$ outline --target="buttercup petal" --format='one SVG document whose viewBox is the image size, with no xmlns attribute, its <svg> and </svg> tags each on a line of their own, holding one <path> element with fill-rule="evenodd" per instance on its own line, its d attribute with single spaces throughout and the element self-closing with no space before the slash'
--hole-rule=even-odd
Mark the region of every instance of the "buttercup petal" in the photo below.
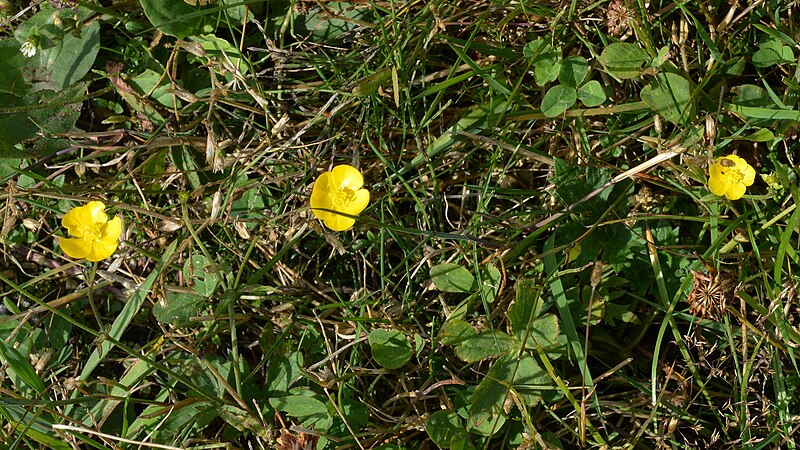
<svg viewBox="0 0 800 450">
<path fill-rule="evenodd" d="M 91 249 L 91 244 L 80 238 L 58 238 L 59 245 L 65 254 L 74 259 L 83 259 L 88 255 Z"/>
<path fill-rule="evenodd" d="M 725 194 L 726 197 L 731 200 L 737 200 L 741 198 L 745 194 L 746 188 L 744 184 L 740 183 L 732 183 L 729 187 Z"/>
<path fill-rule="evenodd" d="M 333 188 L 348 188 L 354 190 L 360 189 L 363 185 L 363 176 L 355 167 L 348 165 L 340 165 L 333 168 L 332 173 Z"/>
<path fill-rule="evenodd" d="M 361 213 L 367 206 L 369 202 L 370 196 L 369 191 L 365 189 L 358 189 L 354 194 L 354 198 L 352 202 L 347 207 L 344 211 L 352 215 L 357 215 Z"/>
<path fill-rule="evenodd" d="M 93 242 L 90 250 L 85 257 L 88 261 L 95 262 L 100 261 L 109 257 L 116 251 L 118 245 L 117 241 L 110 242 L 103 240 L 98 240 Z"/>
<path fill-rule="evenodd" d="M 331 172 L 326 172 L 321 174 L 314 184 L 310 200 L 310 204 L 312 209 L 312 213 L 319 219 L 325 221 L 329 217 L 331 213 L 320 209 L 332 209 L 332 205 L 330 187 Z"/>
<path fill-rule="evenodd" d="M 731 185 L 730 178 L 723 176 L 714 176 L 712 175 L 709 179 L 708 184 L 709 190 L 714 194 L 718 196 L 723 196 L 727 192 Z"/>
<path fill-rule="evenodd" d="M 724 173 L 725 169 L 722 165 L 718 163 L 715 163 L 711 165 L 709 169 L 709 173 L 710 177 L 719 177 L 724 176 Z"/>
<path fill-rule="evenodd" d="M 745 162 L 746 166 L 742 173 L 742 183 L 746 186 L 751 186 L 754 182 L 756 173 L 754 168 Z"/>
<path fill-rule="evenodd" d="M 332 231 L 344 231 L 350 228 L 355 224 L 355 220 L 351 218 L 341 215 L 333 213 L 330 213 L 328 218 L 324 220 L 325 225 L 329 227 Z"/>
<path fill-rule="evenodd" d="M 104 211 L 105 207 L 104 203 L 97 201 L 92 201 L 83 206 L 89 213 L 90 222 L 85 224 L 86 225 L 93 224 L 97 225 L 106 223 L 108 221 L 108 217 Z"/>
<path fill-rule="evenodd" d="M 71 236 L 76 237 L 82 237 L 81 229 L 91 221 L 91 212 L 83 207 L 76 207 L 66 213 L 62 219 L 62 226 L 66 228 Z"/>
<path fill-rule="evenodd" d="M 101 235 L 100 240 L 101 240 L 107 243 L 112 243 L 116 244 L 121 236 L 122 230 L 122 221 L 119 216 L 115 216 L 115 217 L 103 225 L 101 229 Z"/>
</svg>

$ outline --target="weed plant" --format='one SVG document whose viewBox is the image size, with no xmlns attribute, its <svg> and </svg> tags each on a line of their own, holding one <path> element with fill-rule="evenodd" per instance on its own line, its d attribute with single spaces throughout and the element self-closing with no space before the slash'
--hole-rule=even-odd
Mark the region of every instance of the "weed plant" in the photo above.
<svg viewBox="0 0 800 450">
<path fill-rule="evenodd" d="M 468 0 L 329 2 L 298 0 L 60 0 L 38 1 L 0 0 L 0 179 L 3 185 L 0 286 L 0 449 L 435 449 L 701 448 L 797 449 L 800 324 L 798 141 L 800 74 L 796 1 Z M 95 263 L 67 257 L 59 245 L 65 213 L 97 200 L 125 224 L 115 254 Z M 371 200 L 347 231 L 331 231 L 309 209 L 312 186 L 320 175 L 343 164 L 360 171 Z M 752 167 L 757 175 L 741 197 L 740 178 L 724 180 L 725 198 L 708 191 L 708 169 L 715 163 L 720 171 Z"/>
</svg>

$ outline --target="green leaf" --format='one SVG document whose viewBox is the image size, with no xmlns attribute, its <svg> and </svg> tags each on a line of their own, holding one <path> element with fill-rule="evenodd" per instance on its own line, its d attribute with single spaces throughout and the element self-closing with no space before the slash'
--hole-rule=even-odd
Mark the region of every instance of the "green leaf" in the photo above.
<svg viewBox="0 0 800 450">
<path fill-rule="evenodd" d="M 559 345 L 557 341 L 560 331 L 558 318 L 553 314 L 546 314 L 535 319 L 530 326 L 530 330 L 520 329 L 517 335 L 522 339 L 527 335 L 526 347 L 532 349 L 541 348 L 545 350 L 550 350 Z"/>
<path fill-rule="evenodd" d="M 564 60 L 561 65 L 558 77 L 560 84 L 568 87 L 577 88 L 585 79 L 589 71 L 589 63 L 585 58 L 578 56 L 572 56 L 565 59 Z"/>
<path fill-rule="evenodd" d="M 54 138 L 53 135 L 73 130 L 81 109 L 81 101 L 87 83 L 77 83 L 62 90 L 57 91 L 45 90 L 32 93 L 22 98 L 7 94 L 0 93 L 0 103 L 18 111 L 0 114 L 0 158 L 27 156 L 46 156 L 73 145 L 69 140 Z M 21 143 L 25 142 L 24 152 Z"/>
<path fill-rule="evenodd" d="M 493 265 L 487 265 L 481 269 L 481 275 L 480 290 L 482 298 L 488 303 L 494 302 L 496 296 L 499 288 L 502 282 L 502 275 L 499 269 L 498 269 Z"/>
<path fill-rule="evenodd" d="M 312 8 L 307 15 L 298 17 L 295 28 L 299 33 L 308 34 L 313 42 L 329 45 L 343 42 L 343 37 L 360 26 L 358 22 L 370 22 L 372 17 L 371 9 L 363 5 L 353 4 L 346 2 L 330 2 L 325 4 L 325 9 L 319 8 Z M 339 19 L 340 17 L 348 20 Z"/>
<path fill-rule="evenodd" d="M 475 277 L 465 268 L 457 264 L 447 263 L 443 263 L 431 268 L 430 275 L 436 288 L 441 291 L 446 292 L 467 293 L 475 291 Z"/>
<path fill-rule="evenodd" d="M 285 412 L 287 415 L 298 418 L 303 426 L 325 431 L 329 428 L 333 422 L 332 418 L 328 412 L 327 405 L 316 398 L 309 396 L 313 394 L 307 390 L 308 395 L 293 395 L 275 398 L 271 398 L 269 402 L 275 409 Z"/>
<path fill-rule="evenodd" d="M 778 39 L 773 37 L 767 36 L 765 40 L 759 46 L 759 50 L 754 53 L 752 57 L 752 62 L 754 66 L 762 68 L 794 61 L 794 55 L 791 47 L 785 45 Z"/>
<path fill-rule="evenodd" d="M 762 128 L 748 135 L 742 136 L 731 136 L 724 139 L 731 140 L 742 140 L 754 142 L 769 142 L 775 139 L 774 133 L 770 130 L 766 128 Z"/>
<path fill-rule="evenodd" d="M 598 106 L 604 103 L 607 99 L 605 92 L 600 83 L 596 80 L 590 80 L 579 88 L 577 94 L 578 97 L 585 106 L 590 107 Z"/>
<path fill-rule="evenodd" d="M 65 32 L 62 25 L 57 25 L 56 20 L 67 21 L 83 20 L 93 13 L 88 9 L 80 7 L 76 12 L 68 10 L 58 11 L 47 9 L 41 11 L 26 21 L 15 33 L 15 37 L 21 42 L 25 42 L 34 33 L 39 41 L 36 54 L 26 61 L 29 69 L 29 81 L 36 81 L 56 91 L 63 89 L 75 83 L 86 75 L 94 63 L 100 47 L 100 21 L 94 21 L 80 28 L 78 32 Z"/>
<path fill-rule="evenodd" d="M 46 68 L 50 70 L 52 85 L 58 89 L 63 89 L 75 83 L 88 73 L 94 63 L 100 47 L 100 21 L 94 21 L 88 27 L 82 28 L 79 39 L 72 34 L 65 35 L 61 45 L 42 52 L 42 58 L 47 58 Z"/>
<path fill-rule="evenodd" d="M 24 407 L 11 404 L 8 399 L 4 398 L 3 405 L 0 409 L 0 418 L 4 419 L 5 423 L 15 427 L 19 430 L 24 430 L 24 434 L 28 437 L 40 443 L 49 450 L 69 450 L 74 449 L 63 438 L 53 430 L 53 422 L 50 418 L 50 414 L 46 413 L 42 414 L 31 414 L 31 409 L 29 404 Z M 10 449 L 15 447 L 0 444 L 0 448 L 6 449 Z M 30 448 L 35 446 L 27 445 L 21 448 Z"/>
<path fill-rule="evenodd" d="M 206 35 L 194 36 L 188 39 L 191 41 L 200 44 L 203 50 L 205 62 L 213 62 L 217 64 L 212 67 L 218 68 L 217 72 L 222 74 L 223 70 L 219 70 L 220 67 L 224 68 L 229 67 L 237 70 L 243 74 L 247 73 L 249 67 L 243 55 L 239 52 L 238 48 L 226 40 L 211 34 L 204 34 Z"/>
<path fill-rule="evenodd" d="M 20 51 L 20 45 L 15 39 L 4 39 L 0 41 L 0 92 L 12 94 L 19 96 L 24 95 L 30 88 L 27 82 L 24 78 L 22 68 L 26 64 Z"/>
<path fill-rule="evenodd" d="M 0 339 L 0 362 L 8 366 L 8 369 L 20 379 L 24 384 L 33 389 L 39 394 L 45 391 L 45 386 L 26 356 L 24 356 L 18 351 L 8 344 L 2 339 Z M 19 391 L 19 385 L 16 390 Z"/>
<path fill-rule="evenodd" d="M 270 398 L 269 401 L 270 405 L 277 410 L 282 411 L 291 416 L 299 418 L 320 415 L 328 415 L 328 411 L 325 403 L 315 398 L 301 395 L 292 395 L 284 397 Z"/>
<path fill-rule="evenodd" d="M 236 406 L 230 405 L 219 405 L 219 416 L 228 424 L 240 432 L 258 432 L 263 431 L 264 427 L 260 421 L 246 411 Z"/>
<path fill-rule="evenodd" d="M 643 65 L 650 60 L 649 53 L 634 44 L 621 42 L 611 44 L 604 49 L 599 58 L 600 62 L 610 74 L 620 79 L 631 79 L 639 77 Z"/>
<path fill-rule="evenodd" d="M 556 85 L 549 89 L 543 98 L 541 108 L 544 115 L 548 117 L 555 117 L 561 115 L 569 108 L 574 105 L 577 99 L 577 94 L 575 88 L 563 86 L 564 85 Z"/>
<path fill-rule="evenodd" d="M 732 101 L 732 103 L 740 106 L 759 107 L 774 107 L 776 106 L 769 96 L 768 92 L 760 86 L 749 84 L 743 84 L 732 87 L 731 91 L 736 95 Z"/>
<path fill-rule="evenodd" d="M 379 87 L 392 78 L 392 67 L 388 67 L 370 75 L 359 81 L 352 91 L 352 95 L 359 97 L 367 97 L 377 92 Z"/>
<path fill-rule="evenodd" d="M 153 314 L 159 322 L 175 325 L 186 324 L 191 318 L 195 316 L 206 299 L 196 294 L 178 292 L 180 293 L 169 293 L 165 299 L 166 305 L 161 300 L 155 304 L 152 310 Z"/>
<path fill-rule="evenodd" d="M 427 420 L 426 425 L 426 431 L 433 442 L 441 448 L 445 449 L 449 449 L 454 438 L 466 433 L 461 423 L 461 419 L 455 412 L 448 410 L 440 410 L 430 415 Z"/>
<path fill-rule="evenodd" d="M 540 38 L 530 42 L 523 48 L 523 54 L 530 62 L 534 69 L 534 78 L 537 85 L 542 86 L 557 79 L 560 71 L 561 48 L 555 48 L 548 42 L 544 39 Z"/>
<path fill-rule="evenodd" d="M 662 72 L 657 75 L 655 80 L 643 88 L 641 92 L 641 98 L 653 111 L 661 116 L 666 120 L 675 124 L 683 122 L 690 118 L 694 109 L 689 82 L 682 76 L 672 73 L 666 73 Z"/>
<path fill-rule="evenodd" d="M 551 385 L 551 379 L 547 372 L 541 368 L 533 356 L 523 354 L 518 359 L 516 355 L 506 355 L 497 360 L 476 389 L 470 401 L 468 428 L 493 432 L 498 431 L 504 404 L 509 394 L 517 396 L 518 400 L 527 406 L 534 406 L 540 398 L 540 391 L 535 387 Z"/>
<path fill-rule="evenodd" d="M 512 330 L 515 336 L 521 341 L 529 324 L 540 315 L 542 307 L 541 292 L 542 288 L 537 285 L 535 281 L 528 279 L 522 279 L 517 282 L 516 287 L 516 295 L 514 303 L 509 308 L 507 315 Z"/>
<path fill-rule="evenodd" d="M 412 349 L 404 334 L 396 330 L 389 331 L 381 329 L 375 329 L 369 335 L 368 339 L 371 349 L 373 357 L 378 364 L 387 369 L 396 369 L 401 367 L 407 363 L 410 359 L 412 354 Z"/>
<path fill-rule="evenodd" d="M 211 297 L 216 291 L 222 281 L 219 272 L 214 269 L 214 264 L 203 255 L 199 254 L 195 254 L 188 259 L 184 265 L 183 271 L 184 277 L 188 280 L 192 280 L 194 284 L 194 290 L 200 295 L 204 297 Z"/>
<path fill-rule="evenodd" d="M 479 334 L 475 330 L 469 323 L 461 320 L 451 320 L 446 322 L 439 335 L 440 342 L 444 345 L 454 345 L 456 353 L 463 361 L 474 362 L 501 355 L 510 351 L 519 349 L 519 341 L 500 331 L 485 331 Z"/>
<path fill-rule="evenodd" d="M 463 360 L 467 362 L 475 362 L 498 356 L 519 348 L 519 343 L 512 337 L 500 331 L 486 331 L 469 338 L 456 347 L 456 354 Z"/>
<path fill-rule="evenodd" d="M 465 321 L 461 320 L 450 320 L 445 323 L 439 335 L 440 342 L 444 345 L 459 345 L 465 342 L 470 338 L 475 336 L 477 333 L 472 325 Z"/>
<path fill-rule="evenodd" d="M 181 39 L 191 36 L 201 34 L 203 30 L 203 20 L 202 15 L 196 14 L 202 9 L 198 6 L 192 6 L 181 0 L 172 0 L 168 1 L 160 0 L 141 0 L 141 5 L 145 14 L 152 24 L 161 32 Z"/>
</svg>

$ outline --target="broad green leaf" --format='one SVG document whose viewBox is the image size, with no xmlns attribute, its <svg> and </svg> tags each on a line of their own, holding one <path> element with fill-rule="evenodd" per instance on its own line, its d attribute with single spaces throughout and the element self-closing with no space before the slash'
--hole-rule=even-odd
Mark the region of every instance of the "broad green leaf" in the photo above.
<svg viewBox="0 0 800 450">
<path fill-rule="evenodd" d="M 540 348 L 545 350 L 549 350 L 557 346 L 557 341 L 560 331 L 558 318 L 553 314 L 546 314 L 535 319 L 531 324 L 529 330 L 522 329 L 516 334 L 521 340 L 527 336 L 526 347 L 533 349 Z"/>
<path fill-rule="evenodd" d="M 604 49 L 599 58 L 600 62 L 610 74 L 620 79 L 631 79 L 639 77 L 643 65 L 650 60 L 650 56 L 646 51 L 634 44 L 621 42 L 611 44 Z"/>
<path fill-rule="evenodd" d="M 754 66 L 762 68 L 768 67 L 782 63 L 792 62 L 795 58 L 791 47 L 784 45 L 779 39 L 772 37 L 767 37 L 766 40 L 759 45 L 759 50 L 754 53 L 752 57 L 752 62 Z"/>
<path fill-rule="evenodd" d="M 444 345 L 458 345 L 477 335 L 477 333 L 472 325 L 465 321 L 461 320 L 450 320 L 445 323 L 439 335 L 440 342 Z"/>
<path fill-rule="evenodd" d="M 579 88 L 577 95 L 583 104 L 588 107 L 594 107 L 603 104 L 607 99 L 605 92 L 600 83 L 596 80 L 590 80 Z"/>
<path fill-rule="evenodd" d="M 450 450 L 475 450 L 475 446 L 471 441 L 473 438 L 466 432 L 460 432 L 454 436 L 451 440 L 450 446 Z"/>
<path fill-rule="evenodd" d="M 465 268 L 457 264 L 447 263 L 443 263 L 431 268 L 430 275 L 436 288 L 441 291 L 446 292 L 469 293 L 475 291 L 475 277 Z"/>
<path fill-rule="evenodd" d="M 203 254 L 194 254 L 188 259 L 184 265 L 183 271 L 184 277 L 188 280 L 192 280 L 195 292 L 204 297 L 211 297 L 216 291 L 222 282 L 219 271 L 214 269 L 214 263 L 210 261 Z"/>
<path fill-rule="evenodd" d="M 769 96 L 768 92 L 760 86 L 749 84 L 743 84 L 732 87 L 731 90 L 735 95 L 732 103 L 742 106 L 757 107 L 774 107 L 776 106 Z"/>
<path fill-rule="evenodd" d="M 540 400 L 540 391 L 538 387 L 551 385 L 551 380 L 546 370 L 541 367 L 533 356 L 523 354 L 518 359 L 516 355 L 506 355 L 497 360 L 476 389 L 470 402 L 468 425 L 471 429 L 487 430 L 496 432 L 503 412 L 503 407 L 508 395 L 516 395 L 518 401 L 527 407 L 535 405 Z"/>
<path fill-rule="evenodd" d="M 744 136 L 734 136 L 728 137 L 725 139 L 734 140 L 744 140 L 754 142 L 769 142 L 775 139 L 774 133 L 770 130 L 766 128 L 762 128 L 752 133 Z"/>
<path fill-rule="evenodd" d="M 498 356 L 519 348 L 519 342 L 503 332 L 495 330 L 496 331 L 485 331 L 469 338 L 456 347 L 456 354 L 463 360 L 467 362 L 475 362 Z"/>
<path fill-rule="evenodd" d="M 269 363 L 269 369 L 267 373 L 267 382 L 264 388 L 264 396 L 271 397 L 279 393 L 283 393 L 287 392 L 294 381 L 301 377 L 303 373 L 301 369 L 302 361 L 302 356 L 298 353 L 291 353 L 284 356 L 274 356 Z"/>
<path fill-rule="evenodd" d="M 195 316 L 206 299 L 197 294 L 180 292 L 174 292 L 166 295 L 165 299 L 156 303 L 152 310 L 153 314 L 159 322 L 175 325 L 179 325 L 186 324 L 191 318 Z"/>
<path fill-rule="evenodd" d="M 558 77 L 560 84 L 568 87 L 577 88 L 585 79 L 589 71 L 589 63 L 585 58 L 578 56 L 571 56 L 563 60 L 560 69 Z"/>
<path fill-rule="evenodd" d="M 264 425 L 255 417 L 239 407 L 231 405 L 219 405 L 219 412 L 220 418 L 240 432 L 251 432 L 260 433 L 264 431 Z"/>
<path fill-rule="evenodd" d="M 20 51 L 20 43 L 13 39 L 6 39 L 0 40 L 0 92 L 22 96 L 31 88 L 23 76 L 22 68 L 25 64 L 24 58 Z"/>
<path fill-rule="evenodd" d="M 203 16 L 197 13 L 202 9 L 198 6 L 192 6 L 181 0 L 141 0 L 141 5 L 145 14 L 150 21 L 157 29 L 165 34 L 180 38 L 186 38 L 190 36 L 201 34 L 204 31 L 203 26 Z"/>
<path fill-rule="evenodd" d="M 675 124 L 682 123 L 691 117 L 694 110 L 693 103 L 691 96 L 691 89 L 688 80 L 677 74 L 661 72 L 657 75 L 655 80 L 643 88 L 641 92 L 641 98 L 653 111 L 661 116 L 666 120 Z"/>
<path fill-rule="evenodd" d="M 235 69 L 244 74 L 248 72 L 249 67 L 243 56 L 236 47 L 226 40 L 211 34 L 204 34 L 206 35 L 194 36 L 188 39 L 191 41 L 197 43 L 202 47 L 206 61 L 212 61 L 218 65 L 226 70 L 218 70 L 219 73 L 226 71 Z"/>
<path fill-rule="evenodd" d="M 44 393 L 45 386 L 26 356 L 24 356 L 17 350 L 5 342 L 5 339 L 0 339 L 0 362 L 8 366 L 8 370 L 15 374 L 24 384 L 33 389 L 39 394 Z M 20 391 L 20 386 L 18 386 L 16 391 Z"/>
<path fill-rule="evenodd" d="M 534 69 L 534 78 L 537 85 L 542 86 L 557 79 L 560 71 L 561 48 L 554 48 L 546 39 L 537 39 L 530 42 L 524 47 L 523 52 L 524 56 L 530 61 Z"/>
<path fill-rule="evenodd" d="M 516 287 L 516 295 L 514 303 L 509 308 L 507 315 L 513 333 L 520 341 L 524 338 L 525 331 L 529 325 L 534 319 L 540 315 L 542 307 L 542 301 L 540 296 L 542 288 L 536 284 L 533 280 L 527 279 L 522 279 L 517 282 Z"/>
<path fill-rule="evenodd" d="M 0 103 L 16 111 L 0 114 L 0 158 L 27 156 L 46 156 L 73 145 L 69 140 L 52 137 L 54 134 L 73 131 L 81 110 L 81 102 L 87 83 L 77 83 L 62 90 L 57 91 L 45 90 L 35 92 L 21 98 L 8 94 L 0 93 Z M 24 150 L 21 144 L 25 142 Z"/>
<path fill-rule="evenodd" d="M 77 11 L 46 9 L 39 12 L 29 19 L 16 30 L 15 36 L 19 42 L 24 43 L 34 34 L 39 41 L 36 54 L 26 61 L 29 70 L 27 74 L 29 82 L 37 81 L 50 89 L 58 91 L 77 82 L 91 69 L 100 48 L 100 21 L 94 21 L 74 32 L 69 32 L 57 22 L 82 20 L 93 14 L 89 9 L 81 7 Z"/>
<path fill-rule="evenodd" d="M 300 395 L 292 395 L 284 397 L 270 398 L 269 401 L 270 405 L 277 410 L 282 411 L 291 416 L 300 419 L 307 419 L 303 422 L 326 423 L 330 424 L 330 419 L 326 404 L 316 398 Z"/>
<path fill-rule="evenodd" d="M 360 4 L 344 2 L 329 2 L 325 4 L 325 9 L 319 8 L 312 8 L 307 15 L 298 17 L 295 27 L 298 32 L 309 34 L 312 42 L 328 45 L 342 42 L 346 34 L 354 31 L 360 26 L 358 22 L 370 22 L 372 17 L 371 9 Z M 339 19 L 343 18 L 348 20 Z"/>
<path fill-rule="evenodd" d="M 61 45 L 42 52 L 42 58 L 47 58 L 46 68 L 50 71 L 52 85 L 58 89 L 63 89 L 75 83 L 88 73 L 94 63 L 100 48 L 100 21 L 94 21 L 88 26 L 82 29 L 78 38 L 71 34 L 65 34 Z"/>
<path fill-rule="evenodd" d="M 176 105 L 180 106 L 180 101 L 176 102 L 175 95 L 169 92 L 171 87 L 169 81 L 162 77 L 161 74 L 147 68 L 145 71 L 129 80 L 130 86 L 135 87 L 140 93 L 145 94 L 152 92 L 150 97 L 162 105 L 171 108 Z M 160 81 L 161 85 L 157 85 Z"/>
<path fill-rule="evenodd" d="M 543 98 L 541 108 L 544 115 L 548 117 L 555 117 L 561 115 L 569 108 L 574 105 L 577 99 L 577 94 L 575 88 L 560 85 L 556 85 L 549 89 Z"/>
<path fill-rule="evenodd" d="M 426 429 L 427 433 L 433 442 L 441 448 L 449 450 L 452 440 L 461 434 L 466 434 L 460 418 L 455 412 L 448 410 L 441 410 L 435 412 L 428 417 L 426 424 Z"/>
<path fill-rule="evenodd" d="M 369 335 L 368 339 L 371 349 L 373 357 L 378 364 L 387 369 L 396 369 L 403 366 L 409 361 L 412 354 L 412 349 L 404 334 L 396 330 L 389 331 L 381 329 L 375 329 Z"/>
<path fill-rule="evenodd" d="M 512 350 L 519 349 L 519 341 L 500 331 L 485 331 L 478 334 L 469 323 L 461 320 L 451 320 L 446 323 L 441 331 L 439 338 L 442 345 L 454 345 L 456 353 L 462 360 L 469 362 L 474 362 L 504 354 Z"/>
</svg>

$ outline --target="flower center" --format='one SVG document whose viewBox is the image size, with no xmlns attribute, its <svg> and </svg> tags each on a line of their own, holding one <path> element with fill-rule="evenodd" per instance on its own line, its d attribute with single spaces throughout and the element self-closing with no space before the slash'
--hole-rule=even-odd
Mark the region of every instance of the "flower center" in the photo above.
<svg viewBox="0 0 800 450">
<path fill-rule="evenodd" d="M 742 183 L 743 177 L 744 179 L 744 174 L 740 171 L 732 169 L 724 169 L 719 173 L 725 177 L 729 179 L 730 182 L 735 184 L 738 183 Z"/>
<path fill-rule="evenodd" d="M 355 191 L 347 186 L 344 182 L 343 184 L 338 187 L 339 188 L 334 190 L 332 197 L 332 202 L 334 206 L 334 210 L 341 210 L 345 208 L 354 201 L 355 197 Z"/>
<path fill-rule="evenodd" d="M 100 226 L 95 225 L 91 226 L 81 226 L 78 231 L 79 231 L 79 236 L 83 239 L 87 241 L 95 241 L 99 240 L 102 234 L 101 231 Z"/>
</svg>

